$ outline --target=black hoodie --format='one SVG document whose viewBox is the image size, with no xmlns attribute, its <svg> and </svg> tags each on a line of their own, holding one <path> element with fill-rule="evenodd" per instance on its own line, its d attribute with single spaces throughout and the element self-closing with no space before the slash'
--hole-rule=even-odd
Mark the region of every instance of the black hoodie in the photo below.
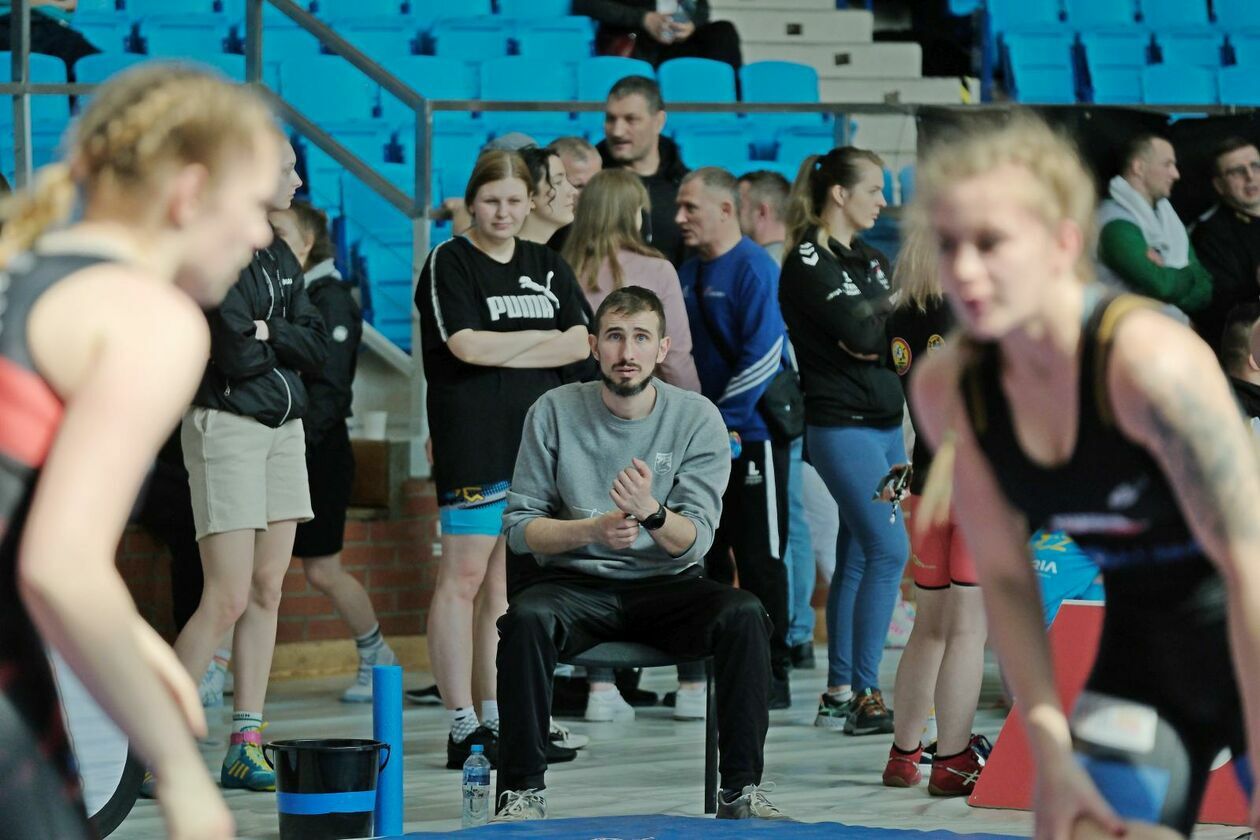
<svg viewBox="0 0 1260 840">
<path fill-rule="evenodd" d="M 640 177 L 649 195 L 651 206 L 651 213 L 645 220 L 644 235 L 648 242 L 659 251 L 677 268 L 684 260 L 686 255 L 681 233 L 674 219 L 677 212 L 676 201 L 680 183 L 689 171 L 682 160 L 676 142 L 662 135 L 658 140 L 659 167 L 653 175 Z M 605 168 L 620 168 L 625 166 L 611 157 L 606 140 L 602 140 L 597 146 Z"/>
<path fill-rule="evenodd" d="M 320 373 L 328 352 L 328 338 L 323 319 L 308 297 L 300 265 L 290 249 L 277 237 L 269 247 L 258 251 L 217 309 L 207 313 L 211 336 L 211 358 L 192 404 L 250 417 L 274 429 L 305 414 L 308 398 L 301 376 Z M 267 321 L 270 338 L 260 342 L 256 337 L 255 320 Z"/>
</svg>

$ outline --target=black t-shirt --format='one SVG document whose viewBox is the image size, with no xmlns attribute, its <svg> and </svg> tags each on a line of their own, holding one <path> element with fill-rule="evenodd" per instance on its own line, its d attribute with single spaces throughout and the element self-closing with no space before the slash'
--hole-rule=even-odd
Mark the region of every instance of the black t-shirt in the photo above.
<svg viewBox="0 0 1260 840">
<path fill-rule="evenodd" d="M 1199 223 L 1193 231 L 1192 240 L 1197 256 L 1213 278 L 1213 291 L 1211 304 L 1193 317 L 1197 329 L 1206 342 L 1219 354 L 1220 343 L 1229 311 L 1239 304 L 1256 301 L 1260 296 L 1260 218 L 1221 204 L 1210 216 Z"/>
<path fill-rule="evenodd" d="M 890 263 L 880 251 L 855 238 L 850 249 L 831 238 L 828 251 L 816 246 L 817 230 L 812 230 L 794 251 L 785 257 L 779 287 L 781 310 L 796 353 L 804 393 L 807 424 L 818 426 L 864 426 L 890 429 L 901 424 L 904 399 L 896 374 L 885 365 L 888 351 L 885 325 L 893 307 L 889 278 Z M 859 359 L 842 349 L 840 345 L 857 354 L 878 356 L 872 360 Z"/>
<path fill-rule="evenodd" d="M 511 479 L 527 410 L 541 394 L 563 382 L 560 368 L 515 369 L 468 364 L 456 358 L 446 345 L 449 337 L 465 329 L 493 332 L 532 330 L 563 330 L 586 325 L 582 295 L 571 269 L 559 256 L 545 246 L 517 239 L 513 257 L 501 264 L 480 251 L 464 236 L 439 244 L 430 254 L 419 278 L 415 300 L 421 319 L 421 350 L 427 385 L 427 408 L 434 455 L 434 476 L 439 494 L 506 481 Z"/>
<path fill-rule="evenodd" d="M 919 432 L 918 419 L 908 399 L 909 375 L 914 363 L 925 355 L 941 347 L 954 322 L 946 300 L 938 297 L 929 300 L 926 311 L 920 311 L 915 305 L 907 304 L 895 310 L 888 321 L 889 363 L 900 377 L 916 432 L 912 458 L 913 472 L 910 488 L 912 493 L 921 494 L 932 462 L 932 452 Z"/>
</svg>

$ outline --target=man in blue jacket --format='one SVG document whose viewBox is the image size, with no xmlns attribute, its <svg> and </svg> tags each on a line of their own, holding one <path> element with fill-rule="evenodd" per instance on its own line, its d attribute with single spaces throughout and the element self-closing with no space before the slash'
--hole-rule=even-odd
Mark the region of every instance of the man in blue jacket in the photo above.
<svg viewBox="0 0 1260 840">
<path fill-rule="evenodd" d="M 769 384 L 785 363 L 786 331 L 778 303 L 778 266 L 765 250 L 741 234 L 739 223 L 739 193 L 737 179 L 722 168 L 704 167 L 684 177 L 678 193 L 676 218 L 685 244 L 697 253 L 680 267 L 679 274 L 693 337 L 693 355 L 704 395 L 716 404 L 728 429 L 733 467 L 724 497 L 721 524 L 705 563 L 711 578 L 733 582 L 732 552 L 741 587 L 759 597 L 774 626 L 771 642 L 772 670 L 770 709 L 790 706 L 788 679 L 789 653 L 786 641 L 788 622 L 787 575 L 783 559 L 788 532 L 787 497 L 790 444 L 773 440 L 757 404 Z"/>
</svg>

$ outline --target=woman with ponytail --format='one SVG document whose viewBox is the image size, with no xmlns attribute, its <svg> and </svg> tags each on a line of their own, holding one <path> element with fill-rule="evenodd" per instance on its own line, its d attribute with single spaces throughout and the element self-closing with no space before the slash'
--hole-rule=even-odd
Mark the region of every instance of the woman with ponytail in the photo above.
<svg viewBox="0 0 1260 840">
<path fill-rule="evenodd" d="M 939 259 L 941 283 L 961 333 L 921 362 L 910 384 L 920 433 L 938 450 L 917 525 L 932 520 L 923 507 L 945 513 L 952 484 L 954 510 L 975 563 L 994 642 L 1025 726 L 1037 775 L 1035 835 L 1039 840 L 1091 836 L 1156 837 L 1192 831 L 1214 759 L 1228 747 L 1236 773 L 1250 794 L 1260 736 L 1260 536 L 1255 509 L 1260 483 L 1255 446 L 1211 348 L 1149 301 L 1090 284 L 1095 199 L 1093 182 L 1072 145 L 1035 117 L 1018 115 L 1001 126 L 980 128 L 937 146 L 922 162 L 912 220 L 929 234 Z M 1029 531 L 1042 528 L 1065 531 L 1102 569 L 1107 605 L 1093 670 L 1069 720 L 1056 690 L 1035 572 L 1029 561 Z M 1248 825 L 1260 829 L 1260 808 L 1253 799 Z"/>
<path fill-rule="evenodd" d="M 91 836 L 44 646 L 57 650 L 154 771 L 169 838 L 229 838 L 233 823 L 200 758 L 193 736 L 207 731 L 195 686 L 170 649 L 139 615 L 114 564 L 116 546 L 149 464 L 187 406 L 204 368 L 210 338 L 201 308 L 218 304 L 254 251 L 271 240 L 265 210 L 278 166 L 277 130 L 264 104 L 244 89 L 196 69 L 153 63 L 129 71 L 99 89 L 67 139 L 67 162 L 44 169 L 33 188 L 8 202 L 0 240 L 0 611 L 0 838 L 82 838 Z M 63 228 L 76 198 L 82 206 L 82 219 Z"/>
<path fill-rule="evenodd" d="M 780 283 L 780 303 L 799 365 L 805 398 L 806 450 L 840 510 L 835 565 L 827 601 L 828 688 L 821 698 L 815 725 L 857 735 L 892 732 L 892 719 L 879 688 L 879 666 L 908 551 L 906 531 L 898 513 L 870 503 L 871 492 L 892 466 L 906 461 L 901 429 L 904 400 L 896 374 L 887 366 L 886 322 L 893 308 L 889 259 L 860 239 L 858 234 L 873 227 L 884 205 L 882 160 L 874 153 L 849 146 L 804 161 L 789 197 L 785 258 Z"/>
</svg>

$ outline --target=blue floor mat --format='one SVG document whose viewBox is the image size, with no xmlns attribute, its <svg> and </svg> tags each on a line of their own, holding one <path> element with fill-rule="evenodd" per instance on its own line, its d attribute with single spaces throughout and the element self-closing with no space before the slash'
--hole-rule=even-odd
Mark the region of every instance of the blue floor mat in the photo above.
<svg viewBox="0 0 1260 840">
<path fill-rule="evenodd" d="M 1014 836 L 993 834 L 959 834 L 943 830 L 931 831 L 871 828 L 830 822 L 813 823 L 769 822 L 755 820 L 733 821 L 704 818 L 653 815 L 649 816 L 587 817 L 493 825 L 459 832 L 413 833 L 402 836 L 411 840 L 431 840 L 435 838 L 461 838 L 467 840 L 473 836 L 491 838 L 546 838 L 550 840 L 669 840 L 676 838 L 720 838 L 724 840 L 738 840 L 742 838 L 780 838 L 796 840 L 1015 840 Z"/>
</svg>

